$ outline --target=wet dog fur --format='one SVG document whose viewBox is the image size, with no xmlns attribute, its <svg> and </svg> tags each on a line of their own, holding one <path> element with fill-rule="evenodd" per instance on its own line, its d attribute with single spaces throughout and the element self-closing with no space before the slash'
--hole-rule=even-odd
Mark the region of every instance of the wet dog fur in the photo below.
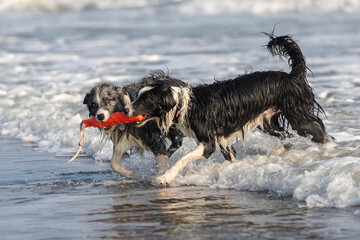
<svg viewBox="0 0 360 240">
<path fill-rule="evenodd" d="M 168 166 L 168 159 L 182 144 L 182 140 L 184 136 L 177 128 L 171 127 L 165 136 L 154 121 L 149 121 L 141 127 L 135 127 L 133 123 L 124 124 L 101 128 L 101 131 L 110 138 L 113 143 L 113 156 L 111 162 L 111 166 L 113 170 L 123 176 L 130 178 L 134 176 L 134 172 L 121 165 L 121 161 L 125 157 L 128 150 L 135 148 L 141 152 L 144 150 L 149 150 L 154 154 L 156 161 L 158 170 L 161 170 Z M 86 95 L 83 102 L 88 108 L 90 117 L 94 117 L 98 122 L 107 121 L 112 113 L 123 111 L 124 107 L 132 102 L 136 98 L 138 91 L 147 85 L 156 83 L 156 82 L 170 79 L 161 70 L 144 78 L 139 82 L 121 87 L 108 83 L 102 83 L 92 88 Z M 167 149 L 167 139 L 170 139 L 171 145 Z"/>
<path fill-rule="evenodd" d="M 307 68 L 305 59 L 297 43 L 289 35 L 277 37 L 272 34 L 267 34 L 269 38 L 267 48 L 273 56 L 277 55 L 288 58 L 291 69 L 290 73 L 279 71 L 260 71 L 238 76 L 237 78 L 223 81 L 218 81 L 210 85 L 205 84 L 192 87 L 179 80 L 171 79 L 155 83 L 140 90 L 138 98 L 124 109 L 128 116 L 134 116 L 140 114 L 146 114 L 146 118 L 139 124 L 144 124 L 148 121 L 155 119 L 162 130 L 167 132 L 176 118 L 178 128 L 186 135 L 195 139 L 198 145 L 195 149 L 182 157 L 169 169 L 162 175 L 157 178 L 157 182 L 163 184 L 169 184 L 185 166 L 191 162 L 201 158 L 208 158 L 218 147 L 226 160 L 236 161 L 236 153 L 232 145 L 237 138 L 244 140 L 247 133 L 257 127 L 264 132 L 283 139 L 289 135 L 286 122 L 301 136 L 310 137 L 313 142 L 320 143 L 326 142 L 328 138 L 323 122 L 318 116 L 323 110 L 320 105 L 316 102 L 312 88 L 308 84 L 306 77 Z"/>
</svg>

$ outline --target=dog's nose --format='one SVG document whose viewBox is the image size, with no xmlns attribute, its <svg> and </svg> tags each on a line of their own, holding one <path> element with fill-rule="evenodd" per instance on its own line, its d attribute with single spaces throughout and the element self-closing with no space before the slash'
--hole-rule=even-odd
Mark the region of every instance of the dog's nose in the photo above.
<svg viewBox="0 0 360 240">
<path fill-rule="evenodd" d="M 124 112 L 127 116 L 129 113 L 129 106 L 126 106 L 124 109 Z"/>
<path fill-rule="evenodd" d="M 104 114 L 98 114 L 97 117 L 98 120 L 100 121 L 104 120 L 105 116 Z"/>
</svg>

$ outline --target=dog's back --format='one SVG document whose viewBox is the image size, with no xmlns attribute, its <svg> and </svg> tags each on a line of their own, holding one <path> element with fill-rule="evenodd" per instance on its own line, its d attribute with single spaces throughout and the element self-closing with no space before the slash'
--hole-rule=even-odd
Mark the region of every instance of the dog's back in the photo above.
<svg viewBox="0 0 360 240">
<path fill-rule="evenodd" d="M 307 68 L 304 56 L 296 42 L 289 36 L 283 36 L 279 37 L 269 34 L 268 50 L 274 55 L 279 55 L 288 58 L 291 69 L 290 73 L 279 71 L 266 71 L 249 73 L 230 80 L 221 81 L 208 85 L 201 85 L 193 87 L 188 86 L 179 80 L 156 83 L 150 88 L 144 89 L 142 94 L 124 110 L 130 116 L 141 114 L 146 114 L 148 120 L 156 118 L 160 128 L 168 129 L 173 122 L 172 118 L 180 113 L 178 124 L 179 128 L 187 135 L 196 139 L 198 146 L 180 159 L 164 174 L 156 179 L 160 183 L 170 183 L 181 170 L 189 163 L 203 157 L 208 158 L 216 149 L 217 144 L 226 159 L 232 161 L 236 161 L 236 153 L 232 145 L 237 137 L 244 139 L 246 133 L 258 126 L 262 131 L 278 137 L 287 129 L 279 124 L 279 119 L 285 118 L 296 132 L 303 137 L 310 135 L 313 142 L 322 143 L 328 140 L 324 125 L 318 114 L 322 109 L 315 99 L 314 94 L 306 79 Z"/>
<path fill-rule="evenodd" d="M 235 132 L 242 131 L 242 139 L 252 126 L 259 125 L 263 126 L 264 120 L 267 124 L 274 115 L 280 120 L 285 118 L 299 135 L 304 136 L 311 134 L 313 142 L 324 142 L 327 138 L 324 125 L 318 116 L 319 112 L 324 112 L 321 107 L 316 101 L 313 91 L 306 78 L 306 74 L 307 68 L 305 58 L 296 42 L 289 36 L 284 36 L 276 37 L 270 34 L 268 35 L 270 39 L 267 47 L 272 55 L 279 55 L 289 59 L 289 64 L 291 68 L 290 73 L 279 71 L 260 71 L 238 76 L 237 78 L 223 81 L 218 81 L 212 84 L 199 85 L 191 88 L 191 107 L 188 112 L 187 125 L 191 125 L 200 132 L 196 138 L 200 141 L 207 141 L 212 138 L 224 137 L 227 138 Z M 278 129 L 286 129 L 284 121 L 282 120 L 282 126 L 269 126 Z M 273 109 L 272 115 L 269 115 L 268 109 Z M 199 125 L 199 119 L 204 119 Z"/>
</svg>

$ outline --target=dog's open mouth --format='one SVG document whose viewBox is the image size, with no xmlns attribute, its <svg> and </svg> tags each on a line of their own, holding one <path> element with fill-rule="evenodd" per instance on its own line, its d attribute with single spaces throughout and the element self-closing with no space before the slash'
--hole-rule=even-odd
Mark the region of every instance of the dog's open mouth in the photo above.
<svg viewBox="0 0 360 240">
<path fill-rule="evenodd" d="M 111 130 L 113 126 L 107 126 L 103 127 L 105 131 L 110 131 Z"/>
<path fill-rule="evenodd" d="M 139 121 L 132 123 L 135 125 L 133 126 L 139 127 L 144 125 L 151 117 L 149 114 L 142 114 L 143 118 L 141 121 Z"/>
</svg>

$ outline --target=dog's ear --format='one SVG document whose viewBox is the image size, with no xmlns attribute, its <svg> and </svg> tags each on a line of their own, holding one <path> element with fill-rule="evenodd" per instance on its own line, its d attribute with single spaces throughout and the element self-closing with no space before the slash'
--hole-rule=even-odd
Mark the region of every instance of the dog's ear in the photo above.
<svg viewBox="0 0 360 240">
<path fill-rule="evenodd" d="M 163 110 L 166 112 L 168 112 L 173 108 L 175 107 L 177 103 L 175 99 L 174 100 L 173 92 L 170 87 L 167 90 L 162 93 L 162 98 L 161 98 L 163 102 L 162 107 L 163 105 Z"/>
<path fill-rule="evenodd" d="M 114 89 L 117 94 L 120 95 L 124 94 L 125 92 L 122 87 L 114 86 Z"/>
<path fill-rule="evenodd" d="M 121 87 L 116 87 L 115 90 L 117 94 L 118 101 L 122 103 L 123 104 L 125 105 L 123 106 L 129 105 L 131 103 L 131 99 L 128 93 Z"/>
<path fill-rule="evenodd" d="M 83 104 L 87 105 L 88 103 L 89 105 L 91 95 L 89 94 L 91 93 L 87 93 L 83 101 Z"/>
</svg>

